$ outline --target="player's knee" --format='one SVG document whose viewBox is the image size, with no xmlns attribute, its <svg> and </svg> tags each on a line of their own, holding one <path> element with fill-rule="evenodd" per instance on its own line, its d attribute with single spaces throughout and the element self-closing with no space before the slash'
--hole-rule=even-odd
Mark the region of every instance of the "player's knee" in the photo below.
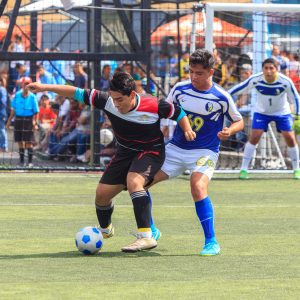
<svg viewBox="0 0 300 300">
<path fill-rule="evenodd" d="M 127 179 L 127 188 L 129 193 L 135 192 L 144 189 L 145 183 L 146 183 L 144 178 L 140 175 L 135 173 L 130 173 L 132 174 L 128 174 Z"/>
<path fill-rule="evenodd" d="M 195 201 L 201 199 L 207 195 L 207 188 L 205 184 L 201 182 L 194 184 L 191 186 L 191 193 L 194 200 Z"/>
<path fill-rule="evenodd" d="M 106 193 L 105 192 L 101 190 L 102 189 L 98 187 L 96 190 L 95 203 L 96 205 L 101 206 L 105 206 L 109 205 L 112 201 L 110 197 L 107 197 Z"/>
</svg>

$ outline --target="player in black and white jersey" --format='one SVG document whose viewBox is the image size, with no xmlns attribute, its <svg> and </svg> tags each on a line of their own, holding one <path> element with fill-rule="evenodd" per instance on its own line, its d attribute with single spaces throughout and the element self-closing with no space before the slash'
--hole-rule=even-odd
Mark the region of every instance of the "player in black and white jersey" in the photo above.
<svg viewBox="0 0 300 300">
<path fill-rule="evenodd" d="M 177 121 L 183 130 L 185 137 L 188 141 L 194 140 L 196 135 L 192 129 L 184 111 L 178 105 L 164 101 L 159 101 L 154 97 L 146 95 L 138 95 L 135 91 L 135 82 L 129 74 L 124 72 L 119 72 L 114 75 L 110 83 L 109 93 L 96 90 L 85 90 L 69 86 L 49 85 L 34 83 L 27 86 L 33 92 L 51 91 L 66 97 L 71 97 L 80 102 L 104 110 L 111 122 L 118 145 L 117 153 L 102 176 L 96 190 L 96 211 L 101 230 L 105 238 L 113 235 L 113 228 L 111 218 L 114 209 L 113 198 L 127 187 L 133 203 L 135 217 L 138 229 L 137 239 L 134 243 L 122 248 L 123 252 L 134 252 L 153 248 L 157 246 L 157 241 L 153 238 L 150 226 L 151 210 L 151 203 L 144 187 L 151 183 L 155 174 L 159 171 L 164 161 L 165 153 L 163 135 L 160 129 L 160 118 L 169 118 Z"/>
</svg>

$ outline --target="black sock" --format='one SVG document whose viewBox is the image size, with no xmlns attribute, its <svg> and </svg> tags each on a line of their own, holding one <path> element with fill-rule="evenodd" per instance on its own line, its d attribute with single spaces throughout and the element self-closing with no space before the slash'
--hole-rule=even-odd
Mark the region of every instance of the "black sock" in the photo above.
<svg viewBox="0 0 300 300">
<path fill-rule="evenodd" d="M 100 206 L 96 204 L 96 212 L 99 224 L 101 228 L 107 228 L 111 223 L 111 218 L 114 208 L 113 202 L 111 205 L 107 206 Z"/>
<path fill-rule="evenodd" d="M 28 163 L 32 163 L 33 153 L 33 149 L 32 148 L 28 148 L 27 150 L 28 156 Z"/>
<path fill-rule="evenodd" d="M 22 165 L 24 162 L 24 148 L 19 148 L 19 152 L 20 162 Z"/>
<path fill-rule="evenodd" d="M 149 198 L 145 190 L 140 191 L 134 192 L 130 194 L 133 204 L 135 217 L 136 219 L 137 227 L 140 228 L 150 228 L 151 226 L 150 222 L 151 216 L 151 203 Z"/>
</svg>

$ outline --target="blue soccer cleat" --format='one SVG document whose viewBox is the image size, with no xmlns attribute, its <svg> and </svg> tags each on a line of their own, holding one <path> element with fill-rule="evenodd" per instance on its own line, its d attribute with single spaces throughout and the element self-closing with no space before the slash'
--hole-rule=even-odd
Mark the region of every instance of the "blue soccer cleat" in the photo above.
<svg viewBox="0 0 300 300">
<path fill-rule="evenodd" d="M 159 229 L 155 227 L 156 228 L 151 228 L 152 232 L 152 236 L 156 241 L 161 237 L 161 233 Z"/>
<path fill-rule="evenodd" d="M 203 250 L 200 253 L 201 256 L 211 256 L 218 255 L 220 252 L 220 246 L 218 242 L 211 242 L 209 243 L 208 243 L 203 246 Z"/>
</svg>

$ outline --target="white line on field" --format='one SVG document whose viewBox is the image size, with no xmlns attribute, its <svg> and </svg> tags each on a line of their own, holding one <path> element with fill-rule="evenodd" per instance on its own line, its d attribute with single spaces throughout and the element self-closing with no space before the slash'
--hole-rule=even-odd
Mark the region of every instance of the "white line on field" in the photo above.
<svg viewBox="0 0 300 300">
<path fill-rule="evenodd" d="M 77 204 L 57 203 L 58 204 L 50 203 L 0 203 L 0 207 L 3 206 L 39 206 L 60 207 L 58 206 L 67 207 L 85 207 L 94 206 L 94 204 Z M 300 205 L 214 205 L 215 208 L 268 208 L 300 208 Z M 154 205 L 155 208 L 194 208 L 194 205 Z M 120 205 L 116 204 L 116 207 L 125 208 L 132 207 L 132 205 Z"/>
</svg>

